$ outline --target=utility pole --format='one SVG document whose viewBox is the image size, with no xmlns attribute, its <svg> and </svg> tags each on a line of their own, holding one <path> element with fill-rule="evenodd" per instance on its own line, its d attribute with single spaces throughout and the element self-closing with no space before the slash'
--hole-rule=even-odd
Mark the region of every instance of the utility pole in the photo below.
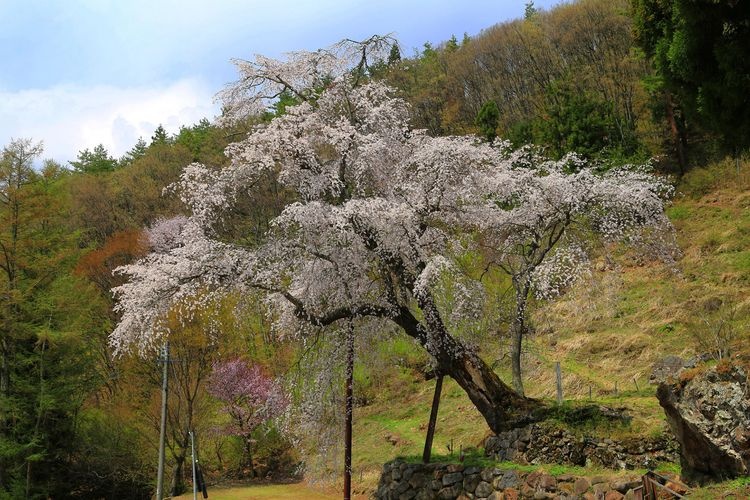
<svg viewBox="0 0 750 500">
<path fill-rule="evenodd" d="M 162 392 L 162 405 L 159 450 L 157 486 L 156 500 L 162 500 L 164 497 L 163 482 L 164 471 L 165 451 L 166 424 L 167 416 L 168 380 L 169 346 L 169 342 L 166 341 L 163 348 L 162 357 L 163 369 Z"/>
</svg>

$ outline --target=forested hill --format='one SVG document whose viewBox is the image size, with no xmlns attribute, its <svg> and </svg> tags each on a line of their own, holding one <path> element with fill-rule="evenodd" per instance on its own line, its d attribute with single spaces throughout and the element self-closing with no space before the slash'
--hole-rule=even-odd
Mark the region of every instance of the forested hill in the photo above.
<svg viewBox="0 0 750 500">
<path fill-rule="evenodd" d="M 524 273 L 493 264 L 503 259 L 478 215 L 463 232 L 451 231 L 454 219 L 429 220 L 447 257 L 399 278 L 393 269 L 412 271 L 385 258 L 357 277 L 394 293 L 386 298 L 403 306 L 395 326 L 384 320 L 355 341 L 355 463 L 365 483 L 381 463 L 422 444 L 396 435 L 421 436 L 422 429 L 400 427 L 389 413 L 418 428 L 435 368 L 421 324 L 440 316 L 446 338 L 472 348 L 487 367 L 483 379 L 505 388 L 517 371 L 508 354 L 516 332 L 527 395 L 550 398 L 550 366 L 560 359 L 570 381 L 569 396 L 611 396 L 611 385 L 634 381 L 639 426 L 627 432 L 662 432 L 660 411 L 646 385 L 648 366 L 661 355 L 709 353 L 747 363 L 748 283 L 750 283 L 747 146 L 750 144 L 749 4 L 581 0 L 546 11 L 527 5 L 525 18 L 488 27 L 478 35 L 449 38 L 409 56 L 393 44 L 379 58 L 341 72 L 340 80 L 371 85 L 371 95 L 350 89 L 342 102 L 330 74 L 299 93 L 284 87 L 259 115 L 246 116 L 227 105 L 221 120 L 187 124 L 172 136 L 161 127 L 119 159 L 99 144 L 66 165 L 44 159 L 42 138 L 11 140 L 0 159 L 0 498 L 149 498 L 155 487 L 162 363 L 156 350 L 115 349 L 110 336 L 128 310 L 118 306 L 111 291 L 138 273 L 116 272 L 121 265 L 179 262 L 180 238 L 195 232 L 195 214 L 185 204 L 212 216 L 206 257 L 217 252 L 228 259 L 213 273 L 235 271 L 231 258 L 263 247 L 265 263 L 305 250 L 328 263 L 346 253 L 315 254 L 316 232 L 291 240 L 305 230 L 300 206 L 329 206 L 331 215 L 397 194 L 436 167 L 435 182 L 447 187 L 497 164 L 507 172 L 535 172 L 527 175 L 531 186 L 561 179 L 565 201 L 581 195 L 568 185 L 613 188 L 618 179 L 632 188 L 630 200 L 604 205 L 582 215 L 569 211 L 566 221 L 591 231 L 570 232 L 581 248 L 591 243 L 591 264 L 579 280 L 548 274 L 555 294 L 532 294 L 527 286 L 520 310 L 512 289 Z M 189 473 L 190 429 L 199 436 L 205 474 L 213 482 L 305 472 L 311 476 L 333 478 L 340 470 L 338 444 L 343 433 L 344 326 L 326 330 L 325 320 L 346 316 L 314 314 L 330 306 L 327 296 L 311 311 L 293 302 L 286 310 L 263 294 L 268 283 L 223 294 L 213 293 L 211 282 L 194 288 L 192 295 L 159 312 L 158 325 L 170 334 L 167 488 L 176 494 L 184 490 Z M 304 169 L 285 171 L 284 161 L 317 160 L 322 170 L 337 162 L 348 168 L 335 148 L 367 127 L 358 122 L 326 143 L 316 141 L 342 123 L 324 121 L 339 112 L 390 120 L 409 132 L 399 136 L 373 125 L 395 147 L 366 143 L 383 162 L 422 143 L 436 151 L 435 161 L 418 149 L 409 171 L 369 170 L 349 184 Z M 449 387 L 441 422 L 471 447 L 488 431 L 488 424 L 456 385 Z M 670 256 L 658 260 L 624 238 L 597 239 L 612 222 L 603 206 L 620 208 L 628 230 L 663 228 Z M 248 165 L 248 150 L 260 155 L 253 177 L 238 175 L 230 205 L 211 206 L 223 172 Z M 376 237 L 356 224 L 336 224 L 334 215 L 309 217 L 319 227 L 351 230 L 367 234 L 361 249 L 383 257 Z M 293 291 L 327 287 L 334 273 L 310 283 L 294 283 L 295 265 L 279 272 L 272 285 Z M 494 215 L 523 206 L 524 186 L 487 208 Z M 371 226 L 383 232 L 378 216 L 401 217 L 403 202 L 396 211 L 374 205 Z M 578 251 L 551 253 L 576 266 Z M 296 245 L 264 247 L 271 235 Z M 290 326 L 293 321 L 311 320 L 301 333 Z M 408 240 L 393 242 L 387 251 L 402 251 Z M 395 308 L 361 308 L 363 316 Z M 245 99 L 253 89 L 223 97 Z M 624 165 L 651 165 L 645 169 L 620 169 Z"/>
<path fill-rule="evenodd" d="M 387 71 L 386 79 L 403 91 L 414 108 L 415 125 L 436 134 L 480 133 L 487 137 L 499 135 L 519 145 L 531 142 L 545 145 L 551 154 L 558 156 L 573 150 L 606 158 L 618 159 L 668 150 L 670 137 L 664 123 L 653 121 L 650 111 L 658 91 L 644 85 L 644 79 L 651 73 L 648 62 L 635 46 L 633 26 L 627 1 L 619 0 L 614 2 L 584 1 L 561 6 L 549 11 L 538 11 L 529 3 L 525 18 L 492 26 L 473 38 L 465 37 L 460 43 L 455 36 L 438 47 L 427 45 L 418 57 L 404 60 Z"/>
</svg>

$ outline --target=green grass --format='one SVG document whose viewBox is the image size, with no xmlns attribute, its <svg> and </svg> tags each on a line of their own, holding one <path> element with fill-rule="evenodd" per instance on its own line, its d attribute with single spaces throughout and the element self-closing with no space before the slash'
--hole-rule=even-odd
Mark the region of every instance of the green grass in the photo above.
<svg viewBox="0 0 750 500">
<path fill-rule="evenodd" d="M 434 388 L 435 381 L 424 382 L 414 379 L 408 384 L 401 384 L 399 396 L 388 401 L 379 400 L 371 406 L 356 409 L 354 417 L 354 469 L 379 470 L 383 463 L 399 456 L 419 455 L 421 458 Z M 446 379 L 443 386 L 443 390 L 432 451 L 436 455 L 448 452 L 447 446 L 452 440 L 457 454 L 460 448 L 477 447 L 488 430 L 486 424 L 466 395 L 454 381 Z"/>
<path fill-rule="evenodd" d="M 220 500 L 282 500 L 286 499 L 293 500 L 305 499 L 314 500 L 324 500 L 341 498 L 341 494 L 327 489 L 326 490 L 318 489 L 303 483 L 296 483 L 292 484 L 266 485 L 233 486 L 209 488 L 209 499 Z M 174 497 L 176 499 L 188 500 L 193 498 L 192 493 Z M 198 498 L 203 498 L 199 492 Z"/>
<path fill-rule="evenodd" d="M 472 449 L 464 455 L 464 459 L 461 463 L 465 466 L 475 466 L 484 467 L 499 466 L 499 463 L 485 456 L 480 450 Z M 435 453 L 431 455 L 430 463 L 459 463 L 459 455 L 457 451 L 455 454 L 445 453 Z M 399 459 L 409 463 L 422 463 L 422 454 L 417 455 L 412 455 L 396 457 Z"/>
<path fill-rule="evenodd" d="M 695 489 L 691 491 L 690 498 L 700 500 L 712 500 L 718 498 L 730 500 L 745 500 L 750 498 L 750 475 L 736 479 Z"/>
<path fill-rule="evenodd" d="M 669 218 L 674 221 L 688 219 L 691 215 L 691 209 L 684 205 L 679 205 L 670 207 L 667 211 Z"/>
</svg>

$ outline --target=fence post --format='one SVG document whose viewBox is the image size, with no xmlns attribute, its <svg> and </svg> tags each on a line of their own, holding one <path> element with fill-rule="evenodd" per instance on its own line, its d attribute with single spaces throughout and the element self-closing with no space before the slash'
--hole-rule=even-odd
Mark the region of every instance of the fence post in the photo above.
<svg viewBox="0 0 750 500">
<path fill-rule="evenodd" d="M 557 397 L 557 405 L 561 405 L 563 401 L 563 395 L 562 384 L 561 369 L 560 362 L 556 362 L 555 365 L 556 375 Z"/>
</svg>

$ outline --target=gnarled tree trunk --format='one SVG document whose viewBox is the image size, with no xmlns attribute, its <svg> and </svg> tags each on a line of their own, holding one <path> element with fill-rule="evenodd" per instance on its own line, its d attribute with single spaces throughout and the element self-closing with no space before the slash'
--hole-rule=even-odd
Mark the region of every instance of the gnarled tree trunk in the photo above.
<svg viewBox="0 0 750 500">
<path fill-rule="evenodd" d="M 320 326 L 329 325 L 336 321 L 358 315 L 385 317 L 392 320 L 434 357 L 439 372 L 452 378 L 459 384 L 482 415 L 493 432 L 501 432 L 528 422 L 533 418 L 531 410 L 543 406 L 539 401 L 526 398 L 503 383 L 490 367 L 471 349 L 449 334 L 434 299 L 428 290 L 416 290 L 416 275 L 427 266 L 423 261 L 416 264 L 417 272 L 411 271 L 401 256 L 380 249 L 376 232 L 354 218 L 352 224 L 366 247 L 379 254 L 384 293 L 391 307 L 386 308 L 373 306 L 337 309 L 321 317 L 315 317 L 309 313 L 303 302 L 287 292 L 283 295 L 295 306 L 297 316 Z M 415 298 L 424 319 L 418 320 L 403 299 L 404 295 Z"/>
<path fill-rule="evenodd" d="M 491 367 L 476 354 L 447 332 L 432 300 L 429 296 L 419 300 L 421 309 L 424 313 L 426 325 L 420 322 L 407 307 L 402 307 L 395 320 L 407 334 L 417 340 L 436 359 L 439 371 L 453 378 L 464 390 L 472 402 L 485 419 L 492 432 L 499 432 L 527 423 L 532 417 L 530 410 L 541 407 L 541 402 L 520 395 L 500 380 Z"/>
</svg>

